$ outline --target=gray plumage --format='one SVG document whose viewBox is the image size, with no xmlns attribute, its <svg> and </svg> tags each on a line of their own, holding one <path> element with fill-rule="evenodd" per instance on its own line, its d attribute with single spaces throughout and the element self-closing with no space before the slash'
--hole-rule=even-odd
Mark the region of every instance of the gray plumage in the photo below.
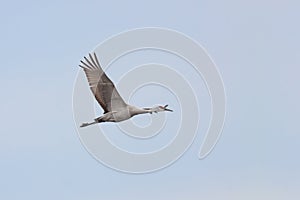
<svg viewBox="0 0 300 200">
<path fill-rule="evenodd" d="M 158 106 L 150 108 L 140 108 L 127 104 L 122 98 L 116 88 L 114 84 L 105 73 L 102 69 L 96 54 L 89 54 L 89 58 L 84 57 L 84 60 L 80 60 L 81 64 L 79 65 L 84 71 L 88 81 L 90 88 L 96 99 L 104 111 L 103 115 L 95 119 L 90 123 L 82 123 L 81 127 L 103 122 L 118 122 L 126 120 L 134 116 L 139 114 L 154 113 L 166 111 L 173 111 L 168 109 L 168 105 L 162 106 Z"/>
</svg>

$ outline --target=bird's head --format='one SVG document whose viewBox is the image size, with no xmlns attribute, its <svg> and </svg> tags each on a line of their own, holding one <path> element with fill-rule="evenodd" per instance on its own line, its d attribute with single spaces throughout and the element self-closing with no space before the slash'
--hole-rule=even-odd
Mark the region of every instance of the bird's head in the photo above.
<svg viewBox="0 0 300 200">
<path fill-rule="evenodd" d="M 152 108 L 144 108 L 144 110 L 146 110 L 151 114 L 154 112 L 155 113 L 169 111 L 169 112 L 173 112 L 173 110 L 166 108 L 169 106 L 167 105 L 163 106 L 156 106 Z"/>
<path fill-rule="evenodd" d="M 173 110 L 166 108 L 169 106 L 167 105 L 163 106 L 158 106 L 158 110 L 160 110 L 157 112 L 162 112 L 166 111 L 173 112 Z"/>
</svg>

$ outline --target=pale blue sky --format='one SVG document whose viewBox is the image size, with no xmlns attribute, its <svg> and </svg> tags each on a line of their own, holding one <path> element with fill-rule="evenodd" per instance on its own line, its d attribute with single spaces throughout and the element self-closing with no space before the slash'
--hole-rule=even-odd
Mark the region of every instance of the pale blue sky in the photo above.
<svg viewBox="0 0 300 200">
<path fill-rule="evenodd" d="M 284 1 L 239 1 L 235 0 L 223 1 L 125 1 L 90 1 L 12 1 L 2 2 L 0 10 L 1 36 L 0 50 L 1 60 L 0 87 L 1 93 L 0 106 L 1 110 L 0 169 L 0 199 L 14 200 L 19 199 L 55 199 L 94 200 L 105 199 L 109 200 L 128 199 L 186 199 L 229 200 L 249 199 L 267 200 L 298 199 L 300 195 L 300 162 L 298 154 L 300 150 L 299 120 L 300 108 L 299 78 L 300 54 L 299 2 L 290 0 Z M 165 27 L 180 31 L 193 38 L 205 47 L 216 63 L 223 77 L 228 99 L 226 124 L 221 139 L 210 156 L 204 160 L 197 160 L 197 154 L 204 134 L 200 132 L 194 144 L 180 160 L 170 167 L 156 173 L 136 176 L 116 172 L 98 163 L 85 150 L 79 141 L 74 125 L 72 111 L 72 92 L 79 59 L 107 37 L 125 30 L 147 26 Z M 110 70 L 113 77 L 118 78 L 118 71 L 114 72 L 115 67 Z M 142 98 L 134 99 L 143 105 Z"/>
</svg>

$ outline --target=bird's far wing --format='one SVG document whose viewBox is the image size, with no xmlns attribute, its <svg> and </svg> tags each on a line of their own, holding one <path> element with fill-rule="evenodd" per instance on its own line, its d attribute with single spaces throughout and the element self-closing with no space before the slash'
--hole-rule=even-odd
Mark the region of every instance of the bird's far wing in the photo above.
<svg viewBox="0 0 300 200">
<path fill-rule="evenodd" d="M 108 113 L 107 112 L 119 110 L 127 106 L 127 105 L 122 98 L 115 87 L 113 83 L 104 72 L 101 67 L 96 54 L 94 52 L 94 57 L 90 54 L 89 53 L 89 58 L 84 57 L 84 60 L 80 60 L 81 64 L 79 65 L 84 71 L 88 80 L 89 84 L 90 87 L 98 103 L 100 104 L 104 111 L 104 113 Z"/>
</svg>

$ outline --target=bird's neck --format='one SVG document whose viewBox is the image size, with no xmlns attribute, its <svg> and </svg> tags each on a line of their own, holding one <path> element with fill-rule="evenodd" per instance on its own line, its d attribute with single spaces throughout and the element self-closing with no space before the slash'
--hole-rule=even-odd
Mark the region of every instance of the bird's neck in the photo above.
<svg viewBox="0 0 300 200">
<path fill-rule="evenodd" d="M 144 113 L 148 113 L 152 114 L 154 112 L 158 112 L 158 111 L 157 107 L 152 107 L 154 108 L 144 108 L 142 109 L 146 112 Z"/>
<path fill-rule="evenodd" d="M 132 116 L 136 115 L 141 114 L 151 113 L 152 112 L 151 109 L 146 108 L 142 108 L 132 107 L 131 112 Z"/>
<path fill-rule="evenodd" d="M 144 114 L 153 112 L 152 111 L 152 109 L 150 108 L 141 108 L 143 109 L 139 109 L 139 112 L 138 110 L 139 114 Z"/>
</svg>

